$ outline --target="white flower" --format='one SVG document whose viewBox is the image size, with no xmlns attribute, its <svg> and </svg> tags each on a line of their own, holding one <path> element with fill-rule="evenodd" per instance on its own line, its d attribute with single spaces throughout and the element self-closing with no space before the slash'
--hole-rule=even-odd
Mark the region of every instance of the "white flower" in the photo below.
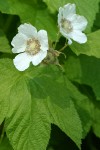
<svg viewBox="0 0 100 150">
<path fill-rule="evenodd" d="M 76 12 L 76 8 L 75 4 L 70 4 L 69 2 L 66 6 L 65 4 L 64 7 L 60 7 L 59 9 L 58 18 L 58 25 L 60 29 L 60 33 L 65 37 L 68 39 L 68 44 L 72 44 L 72 40 L 70 39 L 72 39 L 77 42 L 81 44 L 81 43 L 85 43 L 87 40 L 87 38 L 85 34 L 81 32 L 84 30 L 85 30 L 85 29 L 87 25 L 87 21 L 85 17 L 83 16 L 77 15 Z"/>
<path fill-rule="evenodd" d="M 30 24 L 25 24 L 27 23 L 20 25 L 18 29 L 18 33 L 13 39 L 11 43 L 13 47 L 12 50 L 13 53 L 21 53 L 17 55 L 13 61 L 15 66 L 19 71 L 23 71 L 29 67 L 31 61 L 34 66 L 35 66 L 39 64 L 47 55 L 48 45 L 48 39 L 47 32 L 45 30 L 41 30 L 38 32 L 37 33 L 37 29 L 33 26 Z"/>
</svg>

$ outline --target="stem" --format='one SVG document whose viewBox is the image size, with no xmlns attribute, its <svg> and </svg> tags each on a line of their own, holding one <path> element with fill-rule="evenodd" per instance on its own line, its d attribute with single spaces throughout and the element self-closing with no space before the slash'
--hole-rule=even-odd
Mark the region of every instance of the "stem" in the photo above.
<svg viewBox="0 0 100 150">
<path fill-rule="evenodd" d="M 68 45 L 69 44 L 65 44 L 59 51 L 63 51 Z"/>
<path fill-rule="evenodd" d="M 49 44 L 49 50 L 52 46 L 52 41 L 49 40 L 48 42 Z"/>
<path fill-rule="evenodd" d="M 60 36 L 60 32 L 58 32 L 56 42 L 55 40 L 54 49 L 55 49 L 58 41 L 59 41 Z"/>
</svg>

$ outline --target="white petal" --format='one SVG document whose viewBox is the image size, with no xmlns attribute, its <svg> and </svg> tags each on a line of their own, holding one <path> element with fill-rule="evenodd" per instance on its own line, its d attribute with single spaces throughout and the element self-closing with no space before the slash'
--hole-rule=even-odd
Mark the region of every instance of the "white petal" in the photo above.
<svg viewBox="0 0 100 150">
<path fill-rule="evenodd" d="M 70 34 L 67 34 L 65 30 L 61 27 L 60 29 L 60 33 L 66 38 L 69 39 L 71 37 L 67 36 Z"/>
<path fill-rule="evenodd" d="M 63 36 L 67 39 L 68 39 L 68 44 L 71 45 L 72 44 L 72 40 L 70 38 L 69 34 L 66 33 L 63 29 L 62 27 L 60 30 L 60 31 Z"/>
<path fill-rule="evenodd" d="M 77 30 L 81 30 L 81 31 L 85 30 L 86 27 L 88 22 L 87 23 L 87 19 L 83 16 L 77 15 L 76 14 L 72 17 L 74 18 L 71 18 L 73 29 Z"/>
<path fill-rule="evenodd" d="M 32 37 L 37 38 L 37 29 L 33 26 L 30 24 L 25 24 L 27 23 L 23 24 L 18 27 L 18 31 L 19 33 L 23 33 L 25 35 L 29 38 L 34 38 Z"/>
<path fill-rule="evenodd" d="M 47 55 L 47 51 L 40 51 L 40 52 L 32 57 L 32 64 L 35 66 L 39 64 L 40 62 L 41 64 L 41 62 Z"/>
<path fill-rule="evenodd" d="M 13 39 L 11 43 L 11 44 L 14 48 L 12 50 L 13 53 L 17 53 L 24 52 L 26 47 L 26 45 L 27 37 L 21 33 L 18 33 Z"/>
<path fill-rule="evenodd" d="M 68 44 L 71 45 L 72 43 L 72 41 L 69 37 L 68 42 Z"/>
<path fill-rule="evenodd" d="M 46 51 L 48 50 L 48 39 L 47 32 L 44 30 L 40 30 L 38 33 L 38 39 L 40 43 L 41 47 L 40 48 L 41 50 Z"/>
<path fill-rule="evenodd" d="M 81 44 L 87 42 L 87 38 L 85 34 L 80 31 L 76 30 L 71 33 L 70 34 L 70 38 L 71 38 L 75 41 Z"/>
<path fill-rule="evenodd" d="M 12 48 L 12 52 L 14 53 L 18 53 L 26 51 L 25 50 L 26 46 L 25 46 L 18 48 L 19 47 Z"/>
<path fill-rule="evenodd" d="M 63 16 L 63 8 L 61 7 L 59 8 L 58 19 L 58 26 L 60 24 L 62 19 L 64 19 Z"/>
<path fill-rule="evenodd" d="M 18 54 L 13 60 L 15 66 L 19 71 L 23 71 L 29 67 L 31 60 L 31 56 L 26 53 L 20 53 L 22 54 Z"/>
<path fill-rule="evenodd" d="M 63 17 L 67 19 L 69 17 L 76 13 L 76 8 L 75 4 L 70 4 L 70 3 L 66 5 L 64 5 L 63 9 L 64 7 L 63 12 Z"/>
</svg>

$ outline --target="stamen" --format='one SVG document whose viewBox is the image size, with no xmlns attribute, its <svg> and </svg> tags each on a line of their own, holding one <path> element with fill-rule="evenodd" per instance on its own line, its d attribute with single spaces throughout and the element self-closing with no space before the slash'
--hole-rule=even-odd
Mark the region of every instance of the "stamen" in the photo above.
<svg viewBox="0 0 100 150">
<path fill-rule="evenodd" d="M 37 39 L 33 38 L 34 39 L 29 39 L 27 42 L 27 46 L 25 51 L 31 55 L 33 55 L 37 54 L 40 50 L 40 43 Z"/>
<path fill-rule="evenodd" d="M 70 21 L 66 19 L 62 19 L 61 21 L 61 25 L 64 30 L 68 33 L 72 32 L 73 28 Z"/>
</svg>

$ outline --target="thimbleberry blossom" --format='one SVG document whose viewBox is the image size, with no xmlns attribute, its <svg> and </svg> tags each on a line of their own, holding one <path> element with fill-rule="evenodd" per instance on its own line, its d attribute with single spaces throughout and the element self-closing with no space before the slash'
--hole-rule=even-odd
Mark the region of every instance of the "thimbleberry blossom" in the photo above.
<svg viewBox="0 0 100 150">
<path fill-rule="evenodd" d="M 15 57 L 13 61 L 15 66 L 19 71 L 23 71 L 29 67 L 31 61 L 34 66 L 35 66 L 39 64 L 47 55 L 48 45 L 48 39 L 47 32 L 45 30 L 41 30 L 37 32 L 37 29 L 33 26 L 30 24 L 25 24 L 27 23 L 20 25 L 18 28 L 18 33 L 13 39 L 11 43 L 12 47 L 13 45 L 12 52 L 15 53 L 21 53 L 19 54 Z"/>
<path fill-rule="evenodd" d="M 83 16 L 77 15 L 76 12 L 76 8 L 75 4 L 70 4 L 69 2 L 66 6 L 65 4 L 64 7 L 60 7 L 59 9 L 58 18 L 58 25 L 60 29 L 60 33 L 66 38 L 68 39 L 68 44 L 72 44 L 72 40 L 70 39 L 72 39 L 77 42 L 81 44 L 86 42 L 87 40 L 87 38 L 85 34 L 81 32 L 84 31 L 87 25 L 87 21 L 85 17 Z"/>
</svg>

